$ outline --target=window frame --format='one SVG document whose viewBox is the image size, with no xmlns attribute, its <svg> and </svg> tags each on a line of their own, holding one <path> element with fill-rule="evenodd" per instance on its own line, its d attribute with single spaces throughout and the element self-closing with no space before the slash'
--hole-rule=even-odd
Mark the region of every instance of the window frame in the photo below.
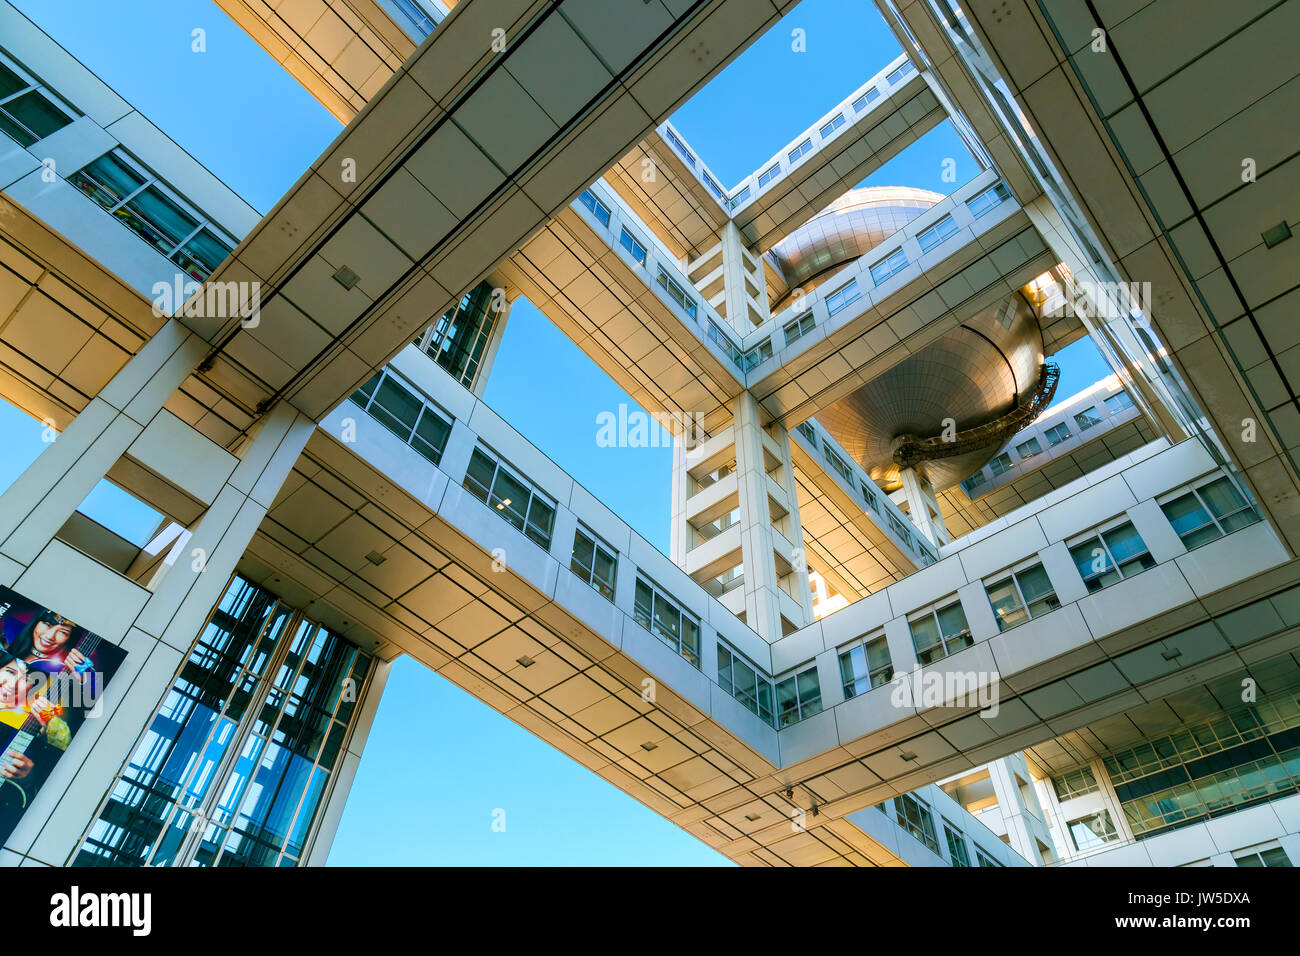
<svg viewBox="0 0 1300 956">
<path fill-rule="evenodd" d="M 812 151 L 812 146 L 811 137 L 806 137 L 803 141 L 798 144 L 794 149 L 789 151 L 787 155 L 788 162 L 793 165 L 800 160 L 806 155 Z"/>
<path fill-rule="evenodd" d="M 539 487 L 521 471 L 481 439 L 476 444 L 461 484 L 472 495 L 492 510 L 498 512 L 501 518 L 548 553 L 553 540 L 557 507 L 557 500 Z M 498 478 L 503 475 L 529 494 L 522 507 L 522 524 L 517 524 L 508 516 L 518 513 L 511 507 L 514 502 L 497 494 Z M 491 478 L 485 489 L 486 497 L 480 497 L 476 489 L 469 484 L 475 457 L 482 457 L 494 465 Z M 549 524 L 544 528 L 532 519 L 534 503 L 539 503 L 540 507 L 549 510 Z M 473 477 L 474 484 L 481 487 L 482 483 L 477 477 Z M 531 528 L 537 528 L 537 536 L 530 532 Z"/>
<path fill-rule="evenodd" d="M 827 295 L 825 301 L 829 315 L 833 316 L 846 308 L 851 304 L 861 298 L 862 294 L 857 279 L 853 278 Z"/>
<path fill-rule="evenodd" d="M 885 633 L 883 629 L 870 632 L 841 647 L 837 652 L 843 693 L 846 701 L 892 682 L 894 675 L 894 666 Z M 872 667 L 870 647 L 883 645 L 885 662 Z M 860 652 L 862 670 L 859 674 L 853 652 Z M 864 681 L 866 686 L 860 687 Z"/>
<path fill-rule="evenodd" d="M 846 125 L 847 121 L 842 111 L 836 113 L 834 117 L 826 123 L 819 127 L 818 134 L 821 139 L 825 141 L 836 133 L 840 129 Z"/>
<path fill-rule="evenodd" d="M 1258 510 L 1241 492 L 1227 473 L 1219 472 L 1207 479 L 1201 479 L 1158 497 L 1157 504 L 1186 549 L 1191 551 L 1258 523 L 1262 520 Z M 1166 508 L 1188 497 L 1193 498 L 1208 520 L 1185 532 L 1181 532 Z M 1203 490 L 1220 482 L 1225 482 L 1234 495 L 1242 502 L 1241 506 L 1221 516 L 1215 513 L 1207 498 L 1202 494 Z M 1224 520 L 1243 514 L 1252 515 L 1254 519 L 1229 530 L 1225 527 Z M 1217 530 L 1217 535 L 1189 545 L 1187 539 L 1211 527 Z"/>
<path fill-rule="evenodd" d="M 970 868 L 972 864 L 963 832 L 945 818 L 940 817 L 945 834 L 945 839 L 949 852 L 950 862 L 954 868 Z M 960 851 L 960 861 L 958 861 L 958 847 Z"/>
<path fill-rule="evenodd" d="M 1033 620 L 1037 620 L 1062 606 L 1053 584 L 1040 557 L 1033 555 L 1001 572 L 988 576 L 981 581 L 998 625 L 1000 634 Z M 1031 611 L 1031 602 L 1027 600 L 1020 577 L 1035 568 L 1040 569 L 1051 587 L 1049 591 L 1036 597 L 1032 603 L 1054 600 L 1056 605 L 1036 614 Z M 1017 612 L 1025 614 L 1024 618 L 1012 624 L 1006 624 L 1004 618 L 999 615 L 997 606 L 993 601 L 992 589 L 1001 586 L 1010 581 L 1013 593 L 1019 602 Z"/>
<path fill-rule="evenodd" d="M 900 246 L 887 254 L 869 267 L 869 271 L 874 285 L 879 286 L 909 266 L 910 261 L 904 249 Z"/>
<path fill-rule="evenodd" d="M 1073 437 L 1073 433 L 1069 431 L 1067 422 L 1061 421 L 1044 430 L 1044 436 L 1048 441 L 1049 447 L 1053 447 Z M 1061 429 L 1065 430 L 1063 434 L 1056 438 L 1052 435 Z"/>
<path fill-rule="evenodd" d="M 385 366 L 378 372 L 354 391 L 348 398 L 364 413 L 397 437 L 436 467 L 440 466 L 455 420 L 453 416 L 389 366 Z M 378 397 L 384 383 L 391 380 L 423 405 L 405 437 L 388 420 L 375 414 L 372 409 L 378 402 Z M 438 420 L 445 430 L 441 447 L 435 447 L 427 437 L 419 432 L 426 415 Z M 379 403 L 380 409 L 395 420 L 400 421 L 394 411 Z M 426 445 L 437 454 L 435 458 L 429 455 L 421 445 Z M 358 396 L 364 396 L 365 402 L 358 401 Z M 418 439 L 421 444 L 417 445 L 413 439 Z"/>
<path fill-rule="evenodd" d="M 588 188 L 583 190 L 578 197 L 579 202 L 590 211 L 593 217 L 605 227 L 609 228 L 611 224 L 611 209 Z"/>
<path fill-rule="evenodd" d="M 803 314 L 791 320 L 783 325 L 783 330 L 786 346 L 789 346 L 812 331 L 816 324 L 815 315 L 811 309 Z M 791 334 L 793 328 L 795 334 Z"/>
<path fill-rule="evenodd" d="M 974 642 L 969 620 L 965 613 L 964 607 L 959 596 L 954 594 L 928 606 L 909 613 L 906 618 L 918 664 L 923 667 L 932 665 L 972 646 Z M 923 648 L 917 646 L 918 636 L 912 624 L 923 620 L 929 620 L 933 622 L 939 638 L 937 642 L 928 644 Z M 939 616 L 941 612 L 948 611 L 955 607 L 959 608 L 965 626 L 951 634 L 946 634 Z M 937 647 L 944 652 L 936 657 L 932 656 L 927 660 L 922 656 L 931 654 Z M 966 642 L 957 646 L 963 638 Z"/>
<path fill-rule="evenodd" d="M 1072 416 L 1080 433 L 1098 425 L 1102 422 L 1102 417 L 1095 414 L 1097 410 L 1097 405 L 1093 404 L 1077 413 Z M 1094 413 L 1090 417 L 1089 413 Z"/>
<path fill-rule="evenodd" d="M 182 269 L 194 280 L 204 282 L 221 263 L 199 277 L 177 259 L 205 232 L 228 249 L 225 258 L 229 258 L 238 244 L 214 219 L 194 205 L 121 145 L 117 145 L 83 164 L 65 176 L 65 181 L 157 253 Z M 151 189 L 197 224 L 166 251 L 131 226 L 122 212 L 126 211 L 146 224 L 163 238 L 167 238 L 165 231 L 137 208 L 129 205 Z M 140 184 L 110 205 L 106 205 L 79 184 L 81 178 L 104 191 L 109 191 L 87 170 L 110 155 L 141 180 Z M 190 260 L 199 261 L 191 254 L 186 254 Z"/>
<path fill-rule="evenodd" d="M 726 693 L 769 726 L 775 727 L 775 693 L 772 679 L 748 657 L 735 648 L 719 634 L 717 640 L 718 672 L 718 686 Z M 737 661 L 754 673 L 755 689 L 753 698 L 738 693 L 734 675 Z M 724 653 L 731 658 L 724 672 L 722 659 Z"/>
<path fill-rule="evenodd" d="M 1116 518 L 1085 533 L 1066 540 L 1066 545 L 1072 560 L 1090 594 L 1097 592 L 1136 575 L 1158 565 L 1129 515 L 1123 514 Z M 1143 549 L 1124 559 L 1124 564 L 1140 560 L 1145 556 L 1150 558 L 1151 563 L 1131 573 L 1124 573 L 1116 560 L 1104 535 L 1113 533 L 1126 526 L 1131 527 Z M 1108 567 L 1085 576 L 1074 553 L 1076 549 L 1087 545 L 1091 542 L 1100 542 L 1106 558 L 1110 562 Z M 1102 579 L 1110 573 L 1116 573 L 1120 576 L 1115 580 L 1093 587 L 1092 582 Z M 1094 547 L 1092 551 L 1094 562 L 1096 558 Z"/>
<path fill-rule="evenodd" d="M 29 144 L 17 139 L 6 129 L 0 127 L 0 131 L 16 142 L 20 148 L 28 150 L 75 122 L 83 114 L 6 51 L 0 51 L 0 64 L 28 85 L 0 99 L 0 110 L 8 121 L 33 138 Z M 9 110 L 7 105 L 32 94 L 36 95 L 55 110 L 63 115 L 66 120 L 61 126 L 41 137 Z"/>
<path fill-rule="evenodd" d="M 660 586 L 651 578 L 638 569 L 634 599 L 633 620 L 699 670 L 702 650 L 701 635 L 701 618 L 690 611 L 677 599 Z M 673 641 L 656 626 L 660 618 L 658 612 L 659 601 L 678 615 L 678 633 Z M 643 621 L 641 614 L 640 592 L 643 587 L 650 591 L 652 599 L 648 614 Z M 689 646 L 685 639 L 685 626 L 693 623 L 695 637 L 694 646 Z"/>
<path fill-rule="evenodd" d="M 923 253 L 927 252 L 940 245 L 948 238 L 957 233 L 959 229 L 953 216 L 949 213 L 943 216 L 928 228 L 917 234 L 917 241 Z M 944 231 L 945 224 L 951 228 Z"/>
<path fill-rule="evenodd" d="M 663 288 L 671 300 L 687 315 L 693 320 L 698 321 L 698 303 L 668 272 L 662 264 L 657 263 L 656 284 Z"/>
<path fill-rule="evenodd" d="M 973 218 L 977 219 L 1010 200 L 1011 196 L 1009 189 L 1003 181 L 999 180 L 965 201 L 965 203 Z"/>
<path fill-rule="evenodd" d="M 757 180 L 757 186 L 761 190 L 781 176 L 782 168 L 779 160 L 772 164 L 769 168 L 759 173 Z"/>
<path fill-rule="evenodd" d="M 621 224 L 620 228 L 619 245 L 638 263 L 643 267 L 647 267 L 648 259 L 648 248 L 626 226 Z"/>
<path fill-rule="evenodd" d="M 607 600 L 613 602 L 616 594 L 618 567 L 618 552 L 580 520 L 575 529 L 574 546 L 571 552 L 569 570 Z M 592 548 L 591 566 L 589 568 L 577 560 L 578 537 L 587 538 Z M 608 582 L 597 583 L 596 566 L 603 552 L 609 561 L 610 573 Z"/>
<path fill-rule="evenodd" d="M 861 112 L 882 95 L 879 89 L 873 86 L 856 99 L 851 104 L 855 112 Z"/>
<path fill-rule="evenodd" d="M 895 819 L 900 827 L 939 856 L 943 856 L 939 847 L 937 832 L 935 828 L 933 810 L 925 802 L 909 793 L 902 794 L 895 798 Z M 908 809 L 914 809 L 917 822 L 913 823 L 908 818 Z"/>
<path fill-rule="evenodd" d="M 822 697 L 817 666 L 813 663 L 800 669 L 796 669 L 784 677 L 773 677 L 775 727 L 779 730 L 823 712 Z M 810 675 L 815 691 L 808 692 L 805 679 Z"/>
</svg>

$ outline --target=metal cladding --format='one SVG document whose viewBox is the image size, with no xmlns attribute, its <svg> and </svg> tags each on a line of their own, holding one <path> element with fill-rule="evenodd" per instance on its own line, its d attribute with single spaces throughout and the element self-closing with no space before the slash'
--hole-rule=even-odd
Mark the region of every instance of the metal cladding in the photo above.
<svg viewBox="0 0 1300 956">
<path fill-rule="evenodd" d="M 905 434 L 925 439 L 949 431 L 963 432 L 1005 416 L 1033 399 L 1040 386 L 1044 352 L 1042 334 L 1035 311 L 1021 294 L 1017 294 L 989 306 L 871 382 L 817 413 L 818 420 L 882 487 L 890 491 L 900 485 L 894 454 L 897 438 Z M 875 187 L 850 191 L 768 253 L 794 288 L 811 289 L 842 265 L 866 253 L 943 197 L 929 191 L 896 187 Z M 990 440 L 989 445 L 955 456 L 926 461 L 919 466 L 937 491 L 953 486 L 982 466 L 998 451 L 1002 440 Z"/>
<path fill-rule="evenodd" d="M 773 311 L 779 311 L 796 290 L 811 291 L 836 268 L 861 256 L 945 197 L 927 190 L 890 186 L 853 189 L 834 201 L 815 217 L 796 230 L 769 251 L 766 257 L 779 269 L 790 289 L 780 301 L 773 303 Z"/>
</svg>

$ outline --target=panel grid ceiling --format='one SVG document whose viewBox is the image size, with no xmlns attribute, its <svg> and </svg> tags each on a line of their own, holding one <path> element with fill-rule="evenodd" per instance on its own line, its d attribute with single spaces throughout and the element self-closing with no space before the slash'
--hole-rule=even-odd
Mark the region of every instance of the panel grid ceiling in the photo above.
<svg viewBox="0 0 1300 956">
<path fill-rule="evenodd" d="M 201 334 L 224 347 L 220 363 L 235 362 L 264 383 L 264 395 L 285 396 L 312 418 L 324 414 L 466 288 L 481 278 L 641 137 L 695 85 L 738 52 L 779 15 L 776 5 L 731 0 L 678 14 L 656 1 L 614 14 L 606 5 L 574 0 L 561 5 L 514 0 L 489 7 L 466 3 L 458 7 L 361 113 L 334 145 L 212 278 L 263 282 L 263 320 L 245 329 L 230 320 L 190 320 Z M 503 28 L 510 41 L 502 53 L 477 40 Z M 348 290 L 332 278 L 345 266 L 360 279 Z M 355 182 L 340 175 L 346 159 L 356 163 Z"/>
<path fill-rule="evenodd" d="M 420 505 L 387 501 L 382 507 L 351 478 L 378 479 L 363 462 L 341 469 L 346 454 L 318 434 L 277 497 L 241 570 L 255 579 L 270 580 L 287 599 L 323 594 L 311 611 L 323 623 L 368 646 L 372 632 L 420 660 L 717 849 L 745 863 L 769 865 L 875 865 L 867 854 L 883 852 L 861 834 L 851 844 L 823 825 L 792 836 L 791 814 L 798 804 L 787 799 L 769 764 L 664 687 L 653 704 L 641 699 L 643 670 L 592 634 L 546 622 L 537 602 L 492 590 L 483 580 L 502 578 L 466 564 L 460 553 L 482 557 L 479 546 L 462 540 L 436 517 L 415 518 Z M 762 856 L 748 855 L 766 843 Z M 377 566 L 367 554 L 383 556 Z"/>
</svg>

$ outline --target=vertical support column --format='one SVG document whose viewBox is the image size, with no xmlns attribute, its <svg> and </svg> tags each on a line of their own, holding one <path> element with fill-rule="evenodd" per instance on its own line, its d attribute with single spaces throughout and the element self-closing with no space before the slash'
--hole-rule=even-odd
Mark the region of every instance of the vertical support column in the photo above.
<svg viewBox="0 0 1300 956">
<path fill-rule="evenodd" d="M 946 527 L 938 500 L 932 485 L 926 476 L 914 467 L 901 468 L 899 473 L 912 522 L 931 543 L 938 547 L 951 541 L 951 535 Z"/>
<path fill-rule="evenodd" d="M 750 303 L 758 310 L 760 323 L 771 317 L 766 292 L 766 280 L 762 273 L 761 260 L 756 275 L 746 259 L 744 239 L 738 227 L 729 221 L 721 231 L 721 238 L 727 320 L 734 330 L 742 334 L 750 331 L 756 326 L 750 317 Z M 746 278 L 758 292 L 757 297 L 751 298 L 746 287 Z"/>
<path fill-rule="evenodd" d="M 227 475 L 196 524 L 181 558 L 146 588 L 54 538 L 84 498 L 160 415 L 173 419 L 162 407 L 207 352 L 206 342 L 173 320 L 163 326 L 0 499 L 0 580 L 126 650 L 127 658 L 103 694 L 100 717 L 83 725 L 7 841 L 8 849 L 38 861 L 59 866 L 68 860 L 108 788 L 145 727 L 210 610 L 313 431 L 314 423 L 287 404 L 276 405 L 265 417 L 237 460 L 211 442 L 212 468 L 224 466 Z M 182 470 L 195 466 L 192 455 L 205 454 L 197 441 L 176 464 Z M 169 480 L 164 461 L 153 464 Z"/>
<path fill-rule="evenodd" d="M 746 620 L 750 627 L 771 643 L 782 637 L 782 601 L 775 553 L 786 550 L 779 542 L 773 523 L 768 491 L 768 478 L 759 406 L 752 394 L 747 391 L 736 398 L 734 424 L 744 577 Z M 799 598 L 790 598 L 788 617 L 796 627 L 812 622 L 810 588 L 805 564 L 799 555 L 787 554 L 797 577 Z M 797 505 L 790 500 L 792 527 L 798 528 Z M 786 445 L 784 465 L 789 472 L 789 449 Z M 798 533 L 799 542 L 791 542 L 796 547 L 802 547 L 802 534 Z"/>
<path fill-rule="evenodd" d="M 988 764 L 990 776 L 1007 831 L 1008 841 L 1012 848 L 1033 865 L 1043 865 L 1038 844 L 1051 848 L 1053 842 L 1034 793 L 1023 753 L 1016 753 Z M 1017 781 L 1018 774 L 1031 787 L 1027 801 Z"/>
<path fill-rule="evenodd" d="M 687 526 L 686 503 L 689 493 L 689 480 L 688 471 L 690 464 L 684 436 L 675 435 L 673 445 L 673 468 L 671 493 L 670 546 L 669 558 L 679 567 L 686 568 L 689 545 L 689 530 Z"/>
</svg>

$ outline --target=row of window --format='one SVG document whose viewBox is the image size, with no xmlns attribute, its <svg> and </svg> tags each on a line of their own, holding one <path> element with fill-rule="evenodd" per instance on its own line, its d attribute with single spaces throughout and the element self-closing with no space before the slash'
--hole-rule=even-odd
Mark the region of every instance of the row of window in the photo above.
<svg viewBox="0 0 1300 956">
<path fill-rule="evenodd" d="M 717 647 L 718 683 L 721 688 L 767 724 L 779 729 L 821 712 L 822 704 L 819 681 L 814 665 L 776 682 L 719 637 Z"/>
<path fill-rule="evenodd" d="M 693 320 L 698 320 L 698 303 L 675 278 L 670 275 L 663 265 L 657 264 L 655 281 L 665 292 L 668 298 L 680 308 Z M 622 225 L 618 241 L 620 246 L 626 250 L 633 260 L 643 267 L 648 266 L 648 247 L 626 227 Z M 589 210 L 602 225 L 608 228 L 612 219 L 609 208 L 588 189 L 579 194 L 578 201 Z"/>
<path fill-rule="evenodd" d="M 66 180 L 196 280 L 206 279 L 232 252 L 234 243 L 227 240 L 212 221 L 186 204 L 121 147 L 117 147 L 69 176 Z"/>
<path fill-rule="evenodd" d="M 1091 405 L 1072 416 L 1080 433 L 1099 424 L 1102 420 L 1096 405 Z M 1133 400 L 1125 390 L 1105 398 L 1104 404 L 1112 415 L 1133 406 Z M 1050 446 L 1055 446 L 1072 437 L 1068 425 L 1064 422 L 1053 425 L 1043 432 Z M 1042 445 L 1036 437 L 1032 437 L 1015 446 L 1016 454 L 1021 461 L 1030 459 L 1042 451 Z M 988 463 L 993 477 L 997 477 L 1011 470 L 1014 465 L 1010 452 L 1002 452 Z M 990 477 L 982 470 L 962 482 L 968 493 L 987 482 Z"/>
<path fill-rule="evenodd" d="M 1225 475 L 1176 497 L 1161 506 L 1189 550 L 1258 521 L 1258 514 L 1244 499 Z M 1068 544 L 1069 552 L 1089 592 L 1095 592 L 1156 565 L 1154 559 L 1130 520 L 1104 530 L 1090 533 Z M 996 576 L 984 587 L 1001 632 L 1060 608 L 1061 603 L 1041 562 L 1032 561 Z M 955 598 L 909 617 L 908 624 L 919 664 L 928 666 L 972 644 L 972 637 L 961 601 Z M 894 670 L 884 636 L 874 636 L 839 653 L 846 697 L 851 697 L 890 681 Z"/>
<path fill-rule="evenodd" d="M 903 794 L 895 799 L 895 818 L 899 826 L 922 843 L 937 855 L 942 856 L 939 845 L 932 811 L 923 801 L 911 794 Z M 960 829 L 944 818 L 942 824 L 950 861 L 953 867 L 972 867 L 972 863 L 967 848 L 966 838 Z M 984 852 L 978 844 L 974 844 L 977 865 L 981 867 L 999 867 L 1004 866 L 990 855 Z"/>
<path fill-rule="evenodd" d="M 825 142 L 848 122 L 843 112 L 838 112 L 818 129 L 819 139 Z M 788 163 L 791 167 L 813 150 L 811 136 L 806 138 L 786 153 Z M 855 113 L 860 113 L 881 96 L 880 89 L 873 87 L 853 101 L 851 105 Z M 780 177 L 782 170 L 779 160 L 758 175 L 757 185 L 760 190 Z M 909 62 L 890 73 L 887 80 L 892 86 L 916 68 Z M 734 209 L 749 198 L 751 190 L 747 187 L 729 201 L 728 209 Z M 680 153 L 686 149 L 669 133 Z"/>
<path fill-rule="evenodd" d="M 890 510 L 882 510 L 879 493 L 871 482 L 859 479 L 858 485 L 862 496 L 871 511 L 878 516 L 883 515 L 888 529 L 910 550 L 920 552 L 923 563 L 933 563 L 937 558 L 937 554 L 918 538 L 914 538 L 909 523 Z M 828 446 L 818 442 L 816 432 L 810 421 L 805 421 L 796 426 L 814 449 L 820 450 L 830 469 L 841 476 L 851 489 L 854 484 L 854 474 L 852 468 L 843 458 Z M 812 318 L 810 313 L 805 318 Z"/>
</svg>

